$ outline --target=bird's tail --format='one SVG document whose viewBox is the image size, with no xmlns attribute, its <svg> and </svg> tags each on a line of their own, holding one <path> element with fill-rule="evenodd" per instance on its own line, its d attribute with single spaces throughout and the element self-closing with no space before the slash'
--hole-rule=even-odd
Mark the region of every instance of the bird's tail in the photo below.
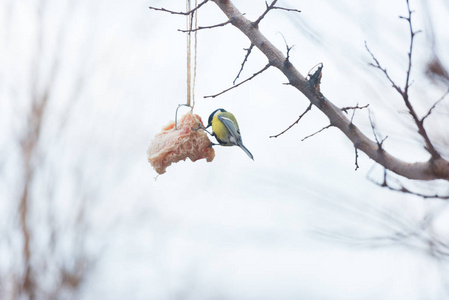
<svg viewBox="0 0 449 300">
<path fill-rule="evenodd" d="M 253 156 L 249 150 L 241 143 L 238 143 L 238 146 L 253 160 L 254 160 Z"/>
</svg>

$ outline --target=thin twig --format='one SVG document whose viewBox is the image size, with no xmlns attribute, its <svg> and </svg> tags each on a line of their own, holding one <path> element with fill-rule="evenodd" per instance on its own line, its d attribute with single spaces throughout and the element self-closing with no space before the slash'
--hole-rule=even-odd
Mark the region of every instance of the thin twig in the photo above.
<svg viewBox="0 0 449 300">
<path fill-rule="evenodd" d="M 441 98 L 436 101 L 428 111 L 426 115 L 421 118 L 420 122 L 423 124 L 425 119 L 430 116 L 430 115 L 432 111 L 436 106 L 437 104 L 443 100 L 444 100 L 444 99 L 449 93 L 449 88 L 443 95 Z"/>
<path fill-rule="evenodd" d="M 303 141 L 323 131 L 326 129 L 327 129 L 333 126 L 334 125 L 330 124 L 328 125 L 325 127 L 324 127 L 318 131 L 314 133 L 303 138 L 301 141 Z"/>
<path fill-rule="evenodd" d="M 248 51 L 247 52 L 243 61 L 241 65 L 241 67 L 236 77 L 233 82 L 233 85 L 235 85 L 235 83 L 239 77 L 244 68 L 246 61 L 247 63 L 248 58 L 251 53 L 252 49 L 253 49 L 254 45 L 255 44 L 251 43 L 250 47 L 244 50 Z"/>
<path fill-rule="evenodd" d="M 386 69 L 382 67 L 378 60 L 377 59 L 371 51 L 368 46 L 366 40 L 365 43 L 365 47 L 373 60 L 375 63 L 376 64 L 370 63 L 369 64 L 369 65 L 378 69 L 382 71 L 386 77 L 390 82 L 395 90 L 402 95 L 402 89 L 398 86 L 396 84 L 389 75 Z"/>
<path fill-rule="evenodd" d="M 383 142 L 387 139 L 388 136 L 387 136 L 383 139 L 380 142 L 377 135 L 375 125 L 373 120 L 371 116 L 371 110 L 368 110 L 368 115 L 370 123 L 373 133 L 375 140 L 378 146 L 378 149 L 381 150 L 382 150 L 383 146 Z M 384 174 L 385 176 L 387 175 L 385 174 Z"/>
<path fill-rule="evenodd" d="M 306 110 L 299 116 L 297 120 L 286 129 L 280 133 L 276 135 L 270 136 L 270 138 L 276 138 L 283 134 L 290 129 L 295 125 L 299 123 L 299 122 L 306 113 L 311 110 L 312 106 L 312 103 L 310 103 Z"/>
<path fill-rule="evenodd" d="M 350 124 L 353 125 L 353 121 L 355 114 L 356 110 L 354 109 L 350 120 Z"/>
<path fill-rule="evenodd" d="M 255 73 L 250 77 L 236 85 L 224 90 L 221 92 L 217 94 L 212 95 L 204 96 L 204 98 L 214 98 L 237 87 L 251 80 L 258 75 L 262 73 L 270 67 L 271 65 L 269 62 L 264 68 L 259 71 Z"/>
<path fill-rule="evenodd" d="M 228 20 L 228 21 L 221 23 L 209 26 L 199 26 L 198 28 L 192 29 L 188 29 L 186 30 L 182 29 L 178 29 L 178 31 L 186 33 L 194 32 L 205 29 L 210 29 L 224 26 L 231 23 L 231 20 Z"/>
<path fill-rule="evenodd" d="M 396 183 L 400 186 L 398 187 L 394 187 L 389 184 L 387 178 L 387 173 L 385 169 L 384 170 L 384 178 L 382 183 L 377 182 L 369 177 L 369 180 L 378 185 L 382 187 L 384 187 L 390 190 L 407 194 L 415 195 L 424 199 L 434 199 L 449 200 L 449 195 L 427 194 L 420 193 L 412 191 L 404 186 L 399 182 Z"/>
<path fill-rule="evenodd" d="M 355 152 L 355 170 L 356 172 L 359 168 L 358 161 L 358 156 L 359 158 L 358 153 L 358 149 L 355 147 L 354 146 Z"/>
<path fill-rule="evenodd" d="M 266 0 L 265 2 L 266 6 L 266 10 L 264 12 L 257 20 L 253 22 L 253 26 L 255 26 L 257 27 L 260 22 L 266 15 L 270 10 L 275 9 L 282 10 L 290 12 L 296 12 L 300 13 L 301 11 L 297 9 L 292 9 L 281 7 L 275 6 L 275 5 L 277 2 L 277 0 L 274 0 L 269 6 Z"/>
<path fill-rule="evenodd" d="M 406 74 L 406 78 L 405 82 L 404 91 L 405 94 L 408 94 L 408 89 L 410 85 L 410 77 L 412 65 L 412 54 L 415 35 L 419 33 L 420 31 L 415 32 L 414 30 L 413 32 L 412 19 L 412 15 L 413 11 L 410 8 L 409 0 L 406 0 L 408 13 L 408 17 L 400 16 L 399 18 L 407 21 L 409 25 L 410 35 L 410 45 L 408 55 L 408 66 Z"/>
<path fill-rule="evenodd" d="M 280 33 L 284 41 L 286 48 L 286 56 L 284 64 L 287 63 L 289 63 L 290 53 L 291 49 L 295 46 L 293 45 L 294 46 L 289 46 L 284 35 L 281 33 Z"/>
<path fill-rule="evenodd" d="M 272 8 L 273 10 L 274 5 L 276 4 L 277 0 L 273 0 L 273 1 L 269 6 L 267 2 L 265 2 L 266 6 L 266 10 L 262 13 L 257 20 L 253 22 L 253 26 L 256 27 L 257 27 L 260 22 L 266 15 Z"/>
<path fill-rule="evenodd" d="M 296 12 L 301 13 L 301 11 L 297 9 L 292 9 L 281 7 L 279 7 L 273 6 L 272 9 L 276 9 L 283 10 L 291 12 Z"/>
<path fill-rule="evenodd" d="M 205 0 L 196 6 L 196 7 L 189 11 L 185 12 L 177 12 L 163 8 L 158 8 L 150 6 L 149 9 L 166 12 L 171 14 L 182 15 L 187 15 L 192 14 L 202 6 L 210 0 Z"/>
<path fill-rule="evenodd" d="M 355 106 L 350 107 L 352 106 L 350 106 L 341 108 L 341 112 L 342 111 L 346 113 L 348 113 L 348 110 L 352 110 L 361 109 L 368 108 L 369 106 L 369 104 L 363 105 L 365 106 L 359 106 L 358 104 Z"/>
</svg>

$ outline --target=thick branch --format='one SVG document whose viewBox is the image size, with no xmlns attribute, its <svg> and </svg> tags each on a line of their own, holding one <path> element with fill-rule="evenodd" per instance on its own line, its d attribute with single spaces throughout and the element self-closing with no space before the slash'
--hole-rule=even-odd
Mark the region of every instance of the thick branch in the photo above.
<svg viewBox="0 0 449 300">
<path fill-rule="evenodd" d="M 449 162 L 441 157 L 424 162 L 408 163 L 401 160 L 391 155 L 382 149 L 379 149 L 378 144 L 367 137 L 353 124 L 348 119 L 341 110 L 320 93 L 316 91 L 315 87 L 310 85 L 303 75 L 296 70 L 296 69 L 270 41 L 237 9 L 230 0 L 213 0 L 236 27 L 246 35 L 250 40 L 269 60 L 269 64 L 279 69 L 287 78 L 290 84 L 296 88 L 308 98 L 310 102 L 322 111 L 329 119 L 331 125 L 340 129 L 354 145 L 358 149 L 362 151 L 375 161 L 386 168 L 400 175 L 410 179 L 427 180 L 442 179 L 449 180 Z"/>
</svg>

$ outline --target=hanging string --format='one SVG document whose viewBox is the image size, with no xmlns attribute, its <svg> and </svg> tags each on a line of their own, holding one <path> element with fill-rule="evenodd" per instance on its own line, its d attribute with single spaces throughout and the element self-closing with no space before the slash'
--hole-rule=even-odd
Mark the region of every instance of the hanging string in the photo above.
<svg viewBox="0 0 449 300">
<path fill-rule="evenodd" d="M 195 86 L 196 80 L 197 60 L 197 33 L 198 31 L 196 30 L 194 33 L 194 69 L 193 73 L 192 92 L 192 99 L 193 103 L 192 108 L 194 107 L 195 103 Z M 197 10 L 195 13 L 195 18 L 194 29 L 196 29 L 198 28 L 197 16 L 198 16 Z M 195 7 L 197 7 L 197 0 L 195 0 Z"/>
<path fill-rule="evenodd" d="M 195 103 L 195 85 L 196 79 L 197 57 L 197 30 L 194 29 L 198 29 L 197 15 L 196 11 L 192 14 L 187 14 L 186 18 L 187 38 L 187 104 L 179 104 L 176 110 L 175 115 L 175 129 L 178 129 L 177 124 L 177 117 L 178 111 L 181 106 L 188 106 L 193 110 Z M 194 46 L 193 60 L 194 64 L 193 69 L 193 80 L 192 77 L 192 71 L 191 65 L 192 61 L 191 52 L 192 42 L 191 38 L 192 34 L 193 29 L 194 36 L 193 40 Z M 186 11 L 191 12 L 191 4 L 190 0 L 186 0 Z M 197 0 L 195 0 L 195 7 L 197 7 Z"/>
<path fill-rule="evenodd" d="M 193 31 L 193 42 L 194 46 L 193 61 L 194 65 L 193 70 L 193 80 L 192 77 L 192 56 L 191 52 L 192 44 L 192 33 L 190 30 L 187 34 L 187 105 L 193 108 L 195 104 L 195 91 L 194 93 L 196 78 L 197 52 L 197 31 Z M 187 30 L 197 29 L 197 13 L 194 11 L 193 15 L 189 14 L 187 16 L 186 22 Z M 186 0 L 186 10 L 191 11 L 191 0 Z M 195 0 L 195 8 L 197 5 L 197 0 Z"/>
<path fill-rule="evenodd" d="M 191 36 L 190 32 L 187 32 L 187 84 L 187 105 L 190 106 L 191 104 Z M 186 17 L 186 24 L 187 30 L 190 30 L 191 26 L 191 17 L 189 13 Z M 190 12 L 191 8 L 190 0 L 186 0 L 186 10 Z"/>
</svg>

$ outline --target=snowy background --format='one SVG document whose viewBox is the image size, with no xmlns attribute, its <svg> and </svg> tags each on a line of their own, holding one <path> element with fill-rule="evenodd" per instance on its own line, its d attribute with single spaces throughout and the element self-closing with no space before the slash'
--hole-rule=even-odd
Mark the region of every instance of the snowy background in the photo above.
<svg viewBox="0 0 449 300">
<path fill-rule="evenodd" d="M 256 159 L 252 162 L 239 148 L 217 147 L 213 163 L 185 161 L 172 165 L 159 177 L 147 161 L 145 152 L 153 136 L 173 118 L 177 105 L 186 101 L 186 35 L 177 30 L 185 27 L 185 17 L 149 10 L 148 5 L 180 11 L 186 10 L 184 1 L 0 1 L 0 247 L 0 298 L 9 299 L 14 292 L 14 274 L 21 274 L 23 241 L 18 223 L 18 204 L 23 187 L 24 170 L 19 141 L 25 136 L 33 95 L 49 94 L 39 140 L 31 162 L 36 173 L 30 186 L 29 219 L 33 231 L 31 264 L 37 269 L 48 262 L 41 274 L 42 290 L 51 290 L 58 281 L 53 268 L 72 265 L 78 254 L 87 257 L 87 269 L 75 294 L 64 295 L 78 299 L 448 299 L 447 264 L 428 256 L 418 239 L 400 244 L 386 238 L 397 231 L 416 230 L 429 210 L 441 211 L 438 232 L 446 234 L 448 211 L 444 202 L 423 199 L 382 189 L 367 178 L 382 181 L 382 170 L 359 151 L 359 169 L 355 171 L 353 145 L 334 127 L 302 142 L 304 137 L 328 125 L 328 120 L 315 108 L 287 133 L 275 139 L 269 137 L 287 128 L 309 106 L 306 98 L 288 85 L 281 72 L 272 68 L 240 87 L 213 99 L 203 97 L 231 87 L 250 42 L 232 25 L 199 32 L 195 112 L 205 120 L 219 106 L 236 114 L 244 142 Z M 274 10 L 260 23 L 260 31 L 285 54 L 285 40 L 292 46 L 291 61 L 304 76 L 317 63 L 324 63 L 321 91 L 339 107 L 370 104 L 371 113 L 388 150 L 407 161 L 423 161 L 428 158 L 399 98 L 379 71 L 371 67 L 364 41 L 402 86 L 405 79 L 409 38 L 407 23 L 397 17 L 407 13 L 406 1 L 280 1 L 278 5 L 302 10 L 301 14 Z M 432 84 L 422 72 L 432 53 L 428 13 L 431 17 L 436 43 L 433 50 L 443 54 L 447 66 L 449 42 L 446 36 L 449 3 L 442 1 L 410 1 L 416 17 L 415 29 L 424 31 L 416 37 L 412 96 L 422 114 L 448 88 Z M 213 25 L 227 20 L 213 2 L 201 7 L 198 19 L 199 25 Z M 234 0 L 234 4 L 253 21 L 266 9 L 264 1 Z M 255 48 L 240 78 L 246 78 L 262 68 L 268 61 Z M 430 122 L 435 134 L 447 140 L 447 104 Z M 355 113 L 354 121 L 367 135 L 372 136 L 367 109 Z M 447 181 L 423 186 L 405 181 L 411 187 L 418 187 L 423 191 L 448 191 Z M 52 229 L 58 237 L 56 245 L 52 244 Z"/>
</svg>

